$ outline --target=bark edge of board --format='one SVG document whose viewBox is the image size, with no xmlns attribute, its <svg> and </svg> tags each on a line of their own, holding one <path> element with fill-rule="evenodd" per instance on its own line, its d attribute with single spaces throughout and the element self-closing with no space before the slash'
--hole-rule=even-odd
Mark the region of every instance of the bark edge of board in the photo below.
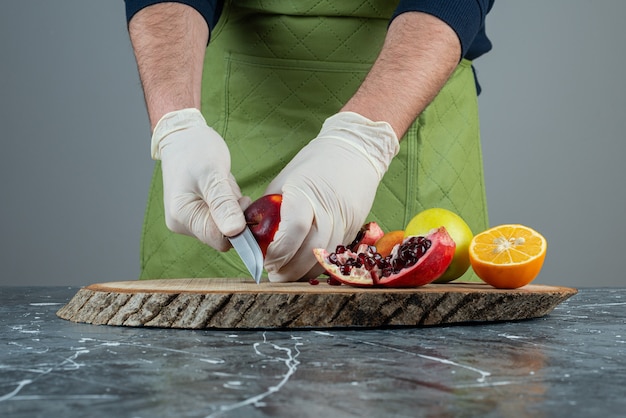
<svg viewBox="0 0 626 418">
<path fill-rule="evenodd" d="M 75 322 L 99 325 L 196 329 L 224 328 L 375 328 L 401 326 L 431 326 L 483 322 L 510 321 L 537 318 L 549 314 L 557 305 L 578 292 L 573 288 L 530 284 L 518 289 L 496 289 L 483 283 L 459 283 L 433 284 L 411 289 L 356 288 L 348 286 L 331 286 L 322 282 L 314 287 L 307 282 L 277 283 L 262 282 L 259 286 L 249 279 L 163 279 L 155 280 L 97 283 L 82 288 L 56 313 L 60 318 Z"/>
</svg>

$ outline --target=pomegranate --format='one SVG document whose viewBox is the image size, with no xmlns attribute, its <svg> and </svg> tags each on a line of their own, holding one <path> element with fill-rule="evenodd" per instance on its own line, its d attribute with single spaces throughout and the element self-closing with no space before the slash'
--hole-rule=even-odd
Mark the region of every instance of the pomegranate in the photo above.
<svg viewBox="0 0 626 418">
<path fill-rule="evenodd" d="M 431 230 L 426 236 L 410 236 L 404 239 L 402 243 L 395 246 L 389 256 L 385 257 L 381 256 L 373 245 L 361 243 L 354 249 L 341 245 L 337 246 L 335 251 L 331 253 L 324 249 L 315 249 L 314 253 L 318 261 L 324 268 L 330 277 L 344 284 L 360 287 L 382 286 L 387 287 L 415 287 L 425 285 L 435 280 L 445 272 L 453 258 L 456 245 L 444 227 Z"/>
<path fill-rule="evenodd" d="M 262 196 L 245 209 L 244 214 L 247 223 L 262 252 L 263 256 L 265 256 L 269 245 L 273 240 L 275 234 L 278 228 L 280 220 L 280 210 L 282 202 L 282 194 L 270 194 Z"/>
<path fill-rule="evenodd" d="M 361 244 L 370 245 L 374 245 L 384 234 L 384 232 L 376 222 L 368 222 L 361 227 L 353 241 L 348 245 L 346 246 L 348 250 L 355 251 Z"/>
</svg>

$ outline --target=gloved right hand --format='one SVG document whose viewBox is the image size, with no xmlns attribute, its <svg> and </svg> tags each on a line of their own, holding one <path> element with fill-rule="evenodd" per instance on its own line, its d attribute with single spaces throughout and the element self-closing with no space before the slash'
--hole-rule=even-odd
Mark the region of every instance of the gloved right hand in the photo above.
<svg viewBox="0 0 626 418">
<path fill-rule="evenodd" d="M 226 251 L 232 246 L 226 238 L 237 234 L 243 230 L 246 224 L 242 207 L 246 207 L 250 202 L 250 198 L 243 198 L 240 189 L 230 171 L 230 156 L 228 148 L 222 137 L 216 131 L 209 127 L 198 109 L 190 108 L 168 113 L 161 118 L 155 127 L 152 137 L 151 152 L 153 160 L 161 160 L 162 168 L 165 220 L 167 227 L 173 232 L 193 236 L 219 251 Z"/>
</svg>

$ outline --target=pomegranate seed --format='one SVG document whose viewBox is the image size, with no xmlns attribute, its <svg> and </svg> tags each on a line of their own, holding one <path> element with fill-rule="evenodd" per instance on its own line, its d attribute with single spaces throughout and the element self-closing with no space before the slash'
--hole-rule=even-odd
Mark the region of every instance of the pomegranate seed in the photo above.
<svg viewBox="0 0 626 418">
<path fill-rule="evenodd" d="M 315 278 L 313 278 L 309 280 L 309 283 L 312 285 L 317 285 L 319 284 L 319 280 Z"/>
<path fill-rule="evenodd" d="M 327 284 L 331 285 L 332 286 L 340 286 L 342 283 L 338 280 L 332 277 L 329 277 L 327 280 Z"/>
<path fill-rule="evenodd" d="M 351 270 L 352 270 L 352 266 L 345 264 L 347 265 L 343 265 L 339 266 L 340 271 L 342 275 L 349 275 Z"/>
<path fill-rule="evenodd" d="M 365 268 L 369 271 L 373 270 L 376 266 L 376 261 L 373 257 L 369 257 L 365 260 L 364 264 Z"/>
</svg>

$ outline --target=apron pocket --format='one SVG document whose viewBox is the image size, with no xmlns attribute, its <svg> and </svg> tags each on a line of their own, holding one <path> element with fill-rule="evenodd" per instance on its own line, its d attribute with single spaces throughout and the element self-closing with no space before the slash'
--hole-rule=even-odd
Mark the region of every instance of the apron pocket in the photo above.
<svg viewBox="0 0 626 418">
<path fill-rule="evenodd" d="M 279 59 L 230 54 L 226 59 L 224 110 L 225 119 L 222 128 L 223 135 L 231 150 L 232 171 L 244 193 L 254 197 L 260 196 L 267 185 L 304 145 L 317 135 L 325 119 L 337 112 L 352 95 L 372 66 L 368 64 Z"/>
</svg>

